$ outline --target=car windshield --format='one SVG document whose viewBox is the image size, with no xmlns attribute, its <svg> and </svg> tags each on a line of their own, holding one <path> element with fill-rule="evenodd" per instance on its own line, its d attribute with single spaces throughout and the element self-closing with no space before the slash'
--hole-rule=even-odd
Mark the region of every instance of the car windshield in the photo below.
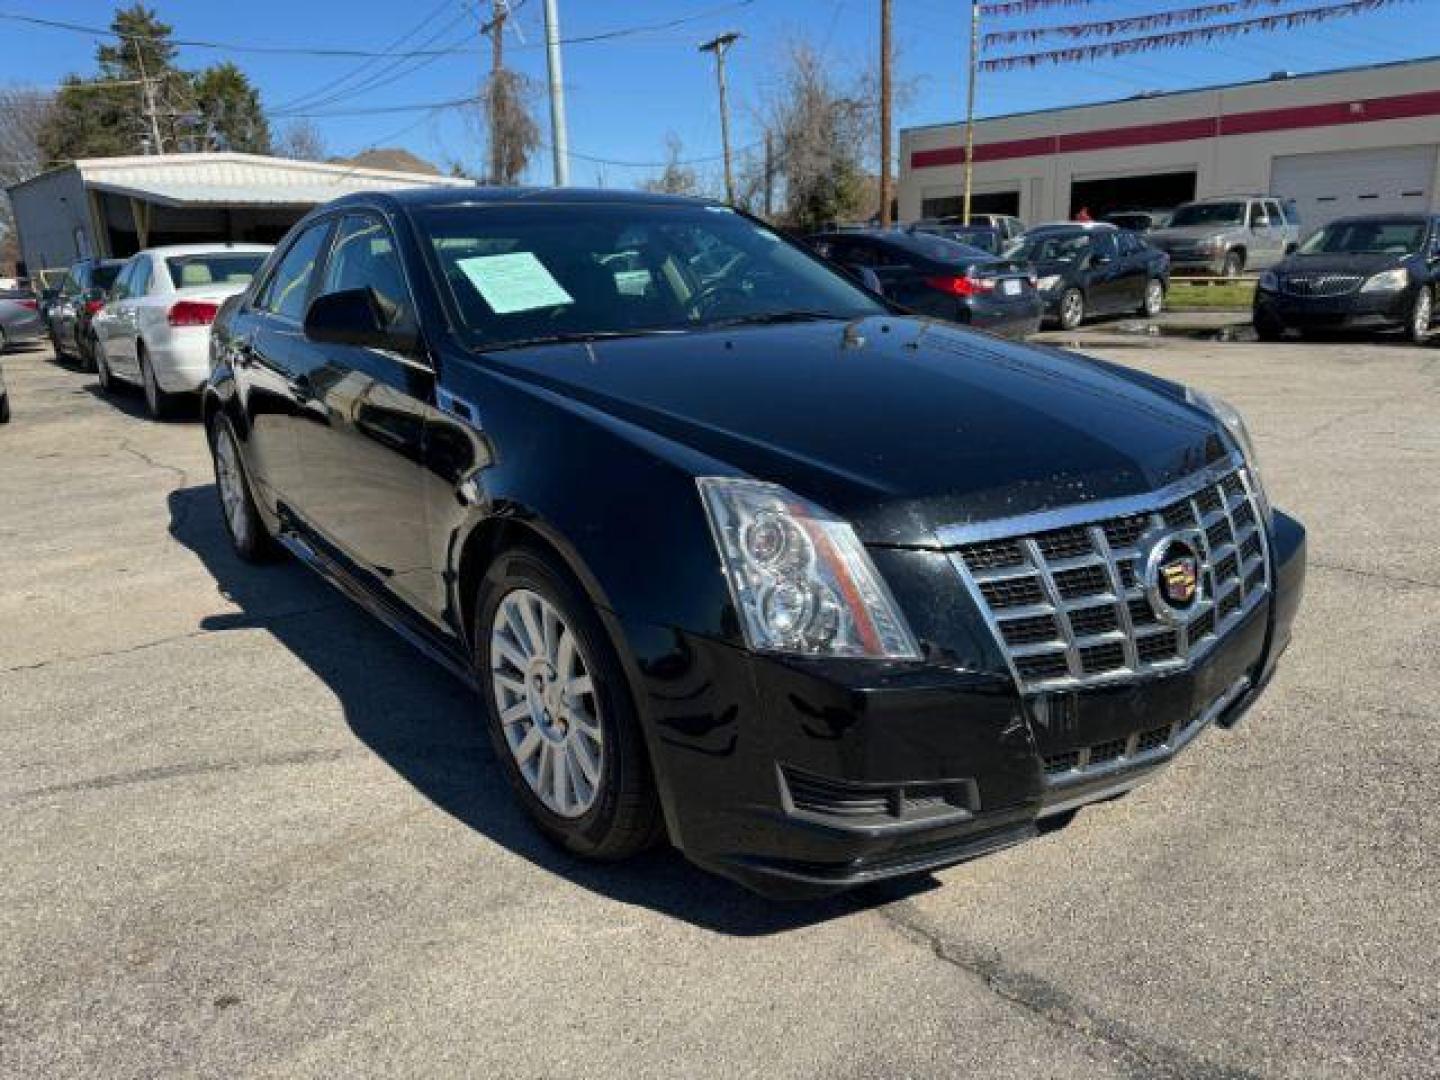
<svg viewBox="0 0 1440 1080">
<path fill-rule="evenodd" d="M 1030 262 L 1055 262 L 1068 263 L 1073 262 L 1091 250 L 1092 236 L 1087 233 L 1061 233 L 1018 238 L 1003 254 L 1009 259 Z"/>
<path fill-rule="evenodd" d="M 1170 228 L 1179 228 L 1213 226 L 1238 226 L 1244 224 L 1246 203 L 1241 202 L 1217 202 L 1213 203 L 1197 203 L 1183 206 L 1176 210 L 1169 223 Z"/>
<path fill-rule="evenodd" d="M 249 282 L 258 271 L 266 256 L 266 252 L 220 252 L 169 256 L 165 261 L 175 288 L 185 288 L 221 284 L 244 284 Z"/>
<path fill-rule="evenodd" d="M 1306 240 L 1300 249 L 1302 254 L 1383 254 L 1408 255 L 1420 250 L 1426 234 L 1426 222 L 1418 218 L 1341 220 L 1332 222 Z"/>
<path fill-rule="evenodd" d="M 887 309 L 822 261 L 738 213 L 719 206 L 617 202 L 602 204 L 514 204 L 423 208 L 414 215 L 434 254 L 463 330 L 473 345 L 491 347 L 527 342 L 693 330 L 716 325 L 812 318 L 846 319 L 884 313 Z"/>
</svg>

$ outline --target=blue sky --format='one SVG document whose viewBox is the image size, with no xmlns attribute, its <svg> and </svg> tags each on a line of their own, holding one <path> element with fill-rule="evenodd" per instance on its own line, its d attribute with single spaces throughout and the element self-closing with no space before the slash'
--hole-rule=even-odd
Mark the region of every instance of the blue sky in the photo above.
<svg viewBox="0 0 1440 1080">
<path fill-rule="evenodd" d="M 807 38 L 846 76 L 863 71 L 878 48 L 878 0 L 633 0 L 629 3 L 559 0 L 563 37 L 570 38 L 699 15 L 686 25 L 564 47 L 571 148 L 579 154 L 631 164 L 661 161 L 667 132 L 680 136 L 686 158 L 718 157 L 720 138 L 712 62 L 695 47 L 714 33 L 734 29 L 745 35 L 729 55 L 735 145 L 756 143 L 755 111 L 774 87 L 788 39 Z M 153 5 L 180 37 L 250 45 L 382 49 L 410 33 L 402 48 L 458 47 L 469 51 L 424 63 L 379 61 L 339 85 L 363 60 L 182 50 L 181 63 L 190 67 L 232 58 L 250 73 L 272 110 L 328 91 L 334 100 L 290 111 L 344 112 L 454 99 L 473 93 L 490 56 L 475 34 L 489 0 L 257 0 L 236 3 L 155 1 Z M 1440 1 L 1414 1 L 1318 26 L 1085 65 L 991 74 L 981 80 L 980 113 L 986 115 L 1262 77 L 1279 68 L 1301 72 L 1397 60 L 1440 52 Z M 963 66 L 968 43 L 968 4 L 961 0 L 894 0 L 899 74 L 914 90 L 896 117 L 900 127 L 956 119 L 963 110 Z M 333 153 L 353 153 L 375 144 L 400 145 L 438 163 L 454 159 L 478 168 L 482 152 L 477 134 L 458 109 L 429 112 L 314 117 Z M 0 20 L 0 81 L 51 86 L 68 72 L 91 72 L 96 38 Z M 1202 0 L 1099 0 L 1018 19 L 992 21 L 995 29 L 1103 19 L 1187 6 Z M 509 64 L 544 83 L 542 0 L 514 0 L 517 29 L 505 38 Z M 92 25 L 107 25 L 113 5 L 88 0 L 0 1 L 0 11 Z M 656 171 L 652 165 L 602 164 L 577 157 L 572 162 L 572 183 L 630 186 Z M 397 79 L 358 93 L 345 93 L 359 81 L 380 76 Z M 536 182 L 550 179 L 548 153 L 531 168 Z M 1324 0 L 1292 0 L 1283 10 L 1317 5 Z M 536 102 L 549 138 L 543 95 Z"/>
</svg>

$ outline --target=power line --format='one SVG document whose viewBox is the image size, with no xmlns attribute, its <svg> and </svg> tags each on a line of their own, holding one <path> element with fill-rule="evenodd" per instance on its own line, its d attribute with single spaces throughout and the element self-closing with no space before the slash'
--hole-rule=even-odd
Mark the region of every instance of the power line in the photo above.
<svg viewBox="0 0 1440 1080">
<path fill-rule="evenodd" d="M 0 19 L 57 30 L 128 40 L 231 52 L 319 58 L 360 59 L 408 59 L 473 54 L 473 48 L 464 46 L 399 51 L 350 48 L 314 48 L 236 43 L 193 38 L 157 37 L 121 34 L 113 29 L 0 11 Z M 733 0 L 733 2 L 681 17 L 660 22 L 620 27 L 559 40 L 560 45 L 576 45 L 596 43 L 634 35 L 670 29 L 754 4 L 757 0 Z M 544 43 L 538 43 L 527 48 L 542 48 Z"/>
</svg>

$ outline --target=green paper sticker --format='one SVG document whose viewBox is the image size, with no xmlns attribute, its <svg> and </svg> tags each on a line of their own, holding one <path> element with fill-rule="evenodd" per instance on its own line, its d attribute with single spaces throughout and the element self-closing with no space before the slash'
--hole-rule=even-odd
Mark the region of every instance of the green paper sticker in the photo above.
<svg viewBox="0 0 1440 1080">
<path fill-rule="evenodd" d="M 500 255 L 478 256 L 457 260 L 457 265 L 479 292 L 492 311 L 501 315 L 575 303 L 574 299 L 559 284 L 540 260 L 531 252 L 515 252 Z"/>
</svg>

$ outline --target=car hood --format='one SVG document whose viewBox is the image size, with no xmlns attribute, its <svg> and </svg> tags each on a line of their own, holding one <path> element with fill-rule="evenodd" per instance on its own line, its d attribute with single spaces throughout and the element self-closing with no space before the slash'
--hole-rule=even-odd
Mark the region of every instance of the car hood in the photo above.
<svg viewBox="0 0 1440 1080">
<path fill-rule="evenodd" d="M 867 543 L 935 547 L 938 526 L 981 521 L 1155 490 L 1225 455 L 1225 443 L 1211 419 L 1186 403 L 1175 385 L 1061 351 L 1006 343 L 986 335 L 916 319 L 877 317 L 861 320 L 733 329 L 507 350 L 487 357 L 494 367 L 665 437 L 734 470 L 778 483 L 850 520 Z"/>
<path fill-rule="evenodd" d="M 1202 226 L 1156 229 L 1146 234 L 1147 241 L 1153 244 L 1157 243 L 1162 244 L 1169 242 L 1194 242 L 1221 235 L 1240 229 L 1239 225 L 1213 225 Z"/>
<path fill-rule="evenodd" d="M 1404 265 L 1409 256 L 1383 253 L 1365 254 L 1317 253 L 1292 255 L 1277 270 L 1284 273 L 1324 273 L 1369 275 Z"/>
</svg>

